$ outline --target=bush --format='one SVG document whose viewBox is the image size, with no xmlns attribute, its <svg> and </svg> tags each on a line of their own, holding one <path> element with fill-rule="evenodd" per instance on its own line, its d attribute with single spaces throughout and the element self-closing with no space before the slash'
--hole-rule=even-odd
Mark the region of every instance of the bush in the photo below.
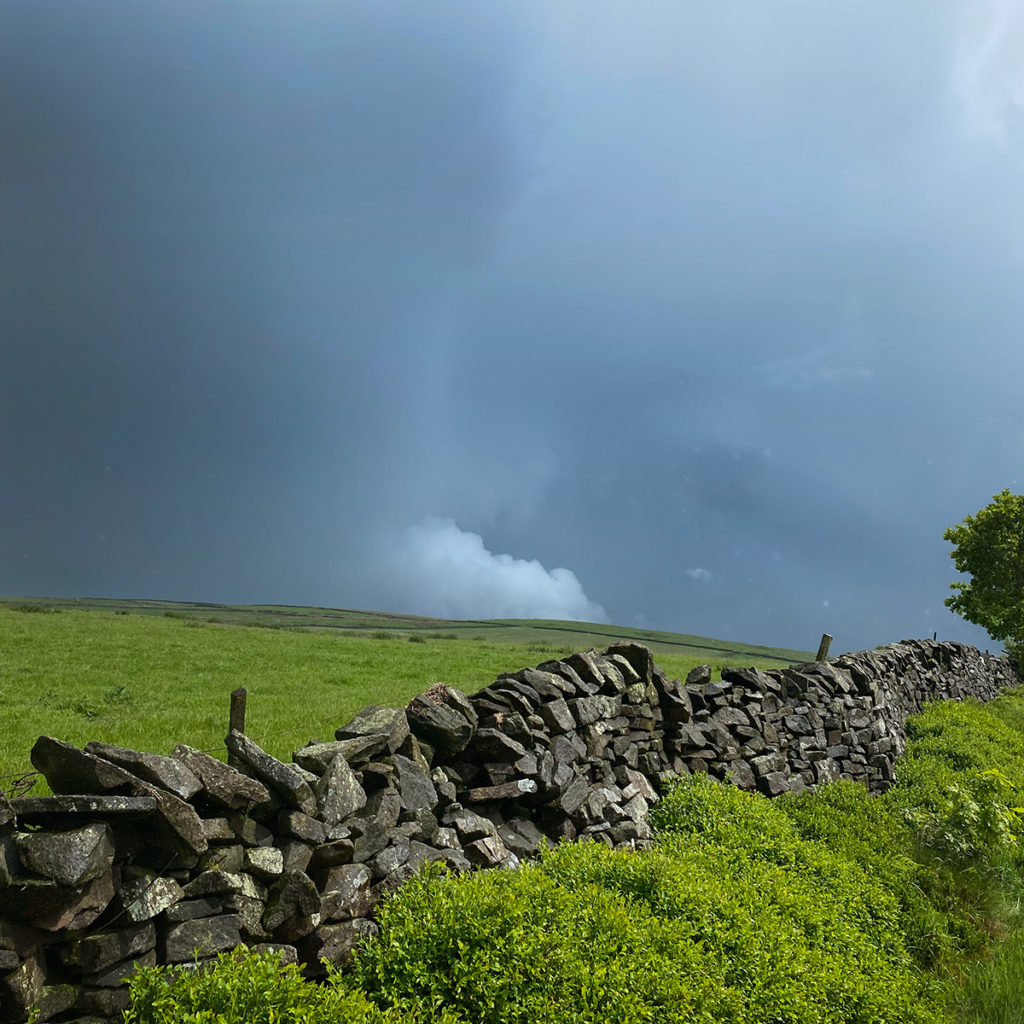
<svg viewBox="0 0 1024 1024">
<path fill-rule="evenodd" d="M 380 937 L 357 952 L 356 976 L 364 990 L 382 1005 L 444 1005 L 472 1024 L 526 1024 L 530 1022 L 702 1022 L 718 1024 L 779 1024 L 931 1022 L 944 1019 L 926 979 L 917 968 L 901 927 L 899 899 L 860 866 L 803 837 L 777 803 L 696 777 L 681 781 L 658 809 L 659 843 L 647 851 L 613 851 L 600 844 L 566 844 L 543 852 L 539 862 L 513 872 L 494 872 L 458 879 L 431 873 L 413 881 L 382 909 Z"/>
<path fill-rule="evenodd" d="M 421 1024 L 429 1020 L 417 1012 L 382 1011 L 367 1000 L 365 996 L 336 977 L 325 987 L 305 980 L 296 966 L 284 965 L 275 953 L 256 954 L 242 948 L 220 955 L 212 966 L 188 966 L 176 969 L 153 968 L 137 970 L 130 982 L 131 1006 L 125 1015 L 124 1024 Z"/>
<path fill-rule="evenodd" d="M 491 872 L 456 878 L 429 871 L 408 883 L 380 912 L 381 936 L 357 950 L 355 976 L 365 991 L 382 1005 L 447 1007 L 467 1024 L 624 1022 L 706 1022 L 727 1019 L 712 1012 L 725 994 L 714 981 L 721 968 L 709 962 L 697 944 L 689 941 L 684 926 L 664 921 L 618 895 L 593 884 L 574 889 L 561 885 L 537 864 L 511 872 Z"/>
</svg>

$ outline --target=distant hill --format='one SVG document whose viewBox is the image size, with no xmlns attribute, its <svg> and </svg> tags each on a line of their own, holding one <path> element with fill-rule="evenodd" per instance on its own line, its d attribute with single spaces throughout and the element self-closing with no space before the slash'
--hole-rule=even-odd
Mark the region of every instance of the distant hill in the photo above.
<svg viewBox="0 0 1024 1024">
<path fill-rule="evenodd" d="M 641 642 L 658 654 L 722 661 L 724 656 L 731 662 L 747 657 L 761 661 L 765 659 L 787 664 L 812 660 L 814 652 L 748 644 L 694 635 L 605 624 L 555 620 L 522 619 L 453 620 L 371 611 L 283 605 L 240 605 L 137 599 L 9 597 L 0 599 L 0 608 L 60 608 L 188 618 L 227 625 L 319 632 L 343 631 L 347 635 L 383 638 L 385 634 L 403 637 L 419 636 L 437 639 L 468 639 L 520 645 L 538 644 L 576 649 L 605 646 L 620 639 Z"/>
</svg>

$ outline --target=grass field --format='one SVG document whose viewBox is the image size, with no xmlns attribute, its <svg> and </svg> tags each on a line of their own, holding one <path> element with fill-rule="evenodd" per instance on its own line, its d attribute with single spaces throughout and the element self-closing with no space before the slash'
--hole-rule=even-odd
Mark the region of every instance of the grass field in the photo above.
<svg viewBox="0 0 1024 1024">
<path fill-rule="evenodd" d="M 212 751 L 223 751 L 230 691 L 241 685 L 248 690 L 247 732 L 270 752 L 285 758 L 310 739 L 331 739 L 335 728 L 369 703 L 400 706 L 435 681 L 442 680 L 471 693 L 483 687 L 500 674 L 584 648 L 605 646 L 619 639 L 637 639 L 653 648 L 663 669 L 680 677 L 697 664 L 774 666 L 811 658 L 808 652 L 746 646 L 707 638 L 598 625 L 536 621 L 450 621 L 331 609 L 204 605 L 161 602 L 52 599 L 4 599 L 0 601 L 0 705 L 3 709 L 0 789 L 8 788 L 10 776 L 30 770 L 29 751 L 37 736 L 46 733 L 82 746 L 92 738 L 165 754 L 178 741 Z"/>
</svg>

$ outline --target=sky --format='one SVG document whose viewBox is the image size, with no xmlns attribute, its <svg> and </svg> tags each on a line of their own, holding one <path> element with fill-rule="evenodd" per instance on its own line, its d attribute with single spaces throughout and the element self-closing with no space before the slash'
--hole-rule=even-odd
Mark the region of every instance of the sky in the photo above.
<svg viewBox="0 0 1024 1024">
<path fill-rule="evenodd" d="M 801 0 L 639 1 L 571 0 L 5 0 L 0 11 L 0 594 L 320 605 L 447 616 L 576 618 L 807 649 L 827 630 L 837 651 L 932 635 L 999 648 L 942 606 L 956 575 L 942 531 L 1024 479 L 1024 6 L 1009 0 Z"/>
</svg>

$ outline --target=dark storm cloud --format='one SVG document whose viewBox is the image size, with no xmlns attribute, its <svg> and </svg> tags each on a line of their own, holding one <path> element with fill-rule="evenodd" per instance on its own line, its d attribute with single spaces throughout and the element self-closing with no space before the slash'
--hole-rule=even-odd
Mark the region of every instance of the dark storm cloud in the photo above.
<svg viewBox="0 0 1024 1024">
<path fill-rule="evenodd" d="M 190 596 L 196 587 L 238 597 L 259 588 L 269 597 L 283 586 L 298 601 L 312 552 L 292 537 L 376 518 L 399 489 L 412 376 L 454 277 L 486 242 L 493 213 L 519 174 L 502 113 L 515 34 L 496 5 L 485 14 L 462 3 L 427 12 L 419 5 L 308 5 L 149 4 L 128 14 L 122 3 L 16 4 L 4 8 L 2 91 L 5 381 L 5 560 L 10 589 L 141 587 Z M 286 584 L 290 563 L 300 583 Z"/>
<path fill-rule="evenodd" d="M 742 0 L 713 5 L 553 3 L 253 4 L 62 4 L 8 3 L 0 17 L 0 307 L 4 338 L 1 571 L 6 592 L 75 592 L 339 604 L 459 614 L 590 614 L 599 604 L 613 620 L 806 648 L 826 628 L 847 648 L 929 632 L 985 641 L 941 608 L 952 571 L 940 533 L 1004 486 L 1018 487 L 1024 429 L 1015 412 L 1024 359 L 1022 131 L 1024 20 L 1011 4 L 794 3 L 783 10 Z"/>
</svg>

